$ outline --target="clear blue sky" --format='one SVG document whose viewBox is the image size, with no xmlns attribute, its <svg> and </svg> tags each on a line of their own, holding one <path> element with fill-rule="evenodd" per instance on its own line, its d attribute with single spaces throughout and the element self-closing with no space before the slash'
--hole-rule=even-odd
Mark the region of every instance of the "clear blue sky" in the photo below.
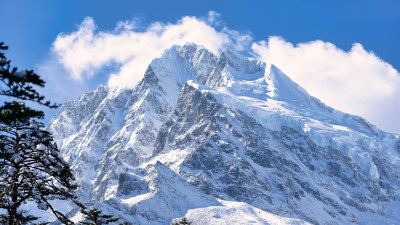
<svg viewBox="0 0 400 225">
<path fill-rule="evenodd" d="M 365 49 L 374 51 L 379 57 L 393 65 L 396 69 L 400 70 L 400 0 L 382 0 L 378 1 L 362 0 L 330 0 L 324 1 L 316 0 L 292 1 L 284 0 L 264 1 L 260 0 L 248 1 L 217 0 L 211 1 L 206 0 L 198 1 L 177 0 L 167 1 L 141 1 L 123 0 L 111 1 L 99 0 L 95 1 L 61 0 L 57 1 L 49 0 L 45 1 L 17 0 L 8 1 L 2 0 L 0 7 L 0 17 L 2 24 L 0 31 L 0 39 L 11 47 L 7 54 L 14 63 L 22 68 L 34 68 L 35 64 L 45 57 L 49 50 L 50 46 L 60 32 L 71 33 L 86 16 L 92 16 L 100 30 L 113 29 L 117 21 L 133 19 L 139 19 L 144 25 L 153 21 L 174 22 L 185 15 L 204 16 L 212 9 L 222 15 L 222 19 L 230 29 L 251 31 L 256 39 L 265 39 L 271 35 L 279 35 L 293 43 L 303 42 L 313 40 L 322 40 L 331 42 L 344 50 L 348 50 L 354 42 L 362 43 Z"/>
<path fill-rule="evenodd" d="M 0 19 L 2 23 L 0 31 L 0 40 L 6 43 L 10 48 L 6 53 L 7 57 L 12 60 L 12 65 L 17 66 L 21 69 L 34 69 L 48 57 L 52 43 L 60 33 L 68 34 L 77 30 L 77 26 L 88 16 L 93 18 L 99 30 L 105 31 L 114 29 L 118 21 L 135 20 L 144 28 L 152 22 L 157 21 L 174 23 L 184 16 L 205 17 L 210 10 L 220 13 L 221 19 L 229 29 L 246 32 L 251 32 L 255 41 L 264 40 L 273 35 L 277 35 L 294 44 L 316 40 L 321 40 L 332 43 L 347 52 L 355 42 L 361 43 L 367 51 L 372 51 L 384 61 L 392 65 L 396 69 L 400 71 L 400 0 L 382 0 L 378 1 L 364 0 L 290 0 L 279 0 L 269 1 L 265 0 L 241 1 L 230 0 L 198 1 L 181 0 L 161 1 L 151 1 L 117 0 L 113 1 L 97 0 L 36 0 L 0 0 Z M 98 80 L 85 89 L 91 89 L 99 83 L 106 83 L 107 79 L 98 77 Z"/>
</svg>

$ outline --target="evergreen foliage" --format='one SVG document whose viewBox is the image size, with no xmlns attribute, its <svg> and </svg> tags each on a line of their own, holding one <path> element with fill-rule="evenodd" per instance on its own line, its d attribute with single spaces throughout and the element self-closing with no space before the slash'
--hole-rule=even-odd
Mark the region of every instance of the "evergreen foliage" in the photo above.
<svg viewBox="0 0 400 225">
<path fill-rule="evenodd" d="M 22 102 L 13 101 L 4 103 L 0 108 L 0 223 L 9 225 L 32 224 L 39 217 L 28 215 L 26 211 L 21 210 L 21 206 L 28 201 L 34 201 L 40 210 L 50 210 L 63 224 L 73 224 L 70 220 L 52 206 L 50 201 L 56 199 L 64 200 L 69 199 L 80 205 L 75 199 L 74 191 L 77 187 L 74 183 L 74 178 L 67 163 L 60 157 L 60 153 L 53 141 L 51 134 L 44 129 L 44 125 L 33 120 L 33 118 L 43 118 L 43 112 L 29 108 Z M 9 48 L 0 43 L 0 95 L 12 97 L 21 100 L 30 100 L 54 109 L 57 105 L 44 100 L 45 97 L 39 94 L 32 85 L 43 87 L 45 82 L 32 71 L 17 72 L 17 68 L 9 66 L 11 61 L 7 59 L 2 51 Z"/>
<path fill-rule="evenodd" d="M 70 222 L 64 215 L 53 208 L 49 201 L 56 199 L 76 199 L 73 194 L 76 187 L 73 183 L 73 176 L 68 165 L 59 155 L 59 151 L 54 143 L 50 134 L 44 128 L 43 124 L 33 121 L 24 123 L 16 122 L 6 125 L 0 122 L 0 189 L 0 208 L 7 210 L 9 217 L 10 224 L 15 224 L 16 221 L 22 221 L 22 217 L 19 216 L 18 209 L 27 201 L 35 201 L 39 209 L 44 210 L 50 209 L 57 218 L 64 222 Z"/>
<path fill-rule="evenodd" d="M 37 217 L 30 215 L 26 215 L 27 212 L 24 210 L 20 210 L 17 215 L 18 221 L 17 225 L 18 224 L 22 224 L 41 225 L 47 225 L 51 223 L 49 222 L 44 222 L 34 223 L 35 220 L 39 219 L 39 217 Z M 9 224 L 9 221 L 10 217 L 6 215 L 0 215 L 0 224 L 5 225 Z"/>
<path fill-rule="evenodd" d="M 35 74 L 32 70 L 28 70 L 18 71 L 17 67 L 11 67 L 11 60 L 7 59 L 2 51 L 8 49 L 8 46 L 4 46 L 4 42 L 0 42 L 0 79 L 1 83 L 0 90 L 0 95 L 14 97 L 23 100 L 28 100 L 36 102 L 54 109 L 59 106 L 56 104 L 52 104 L 49 100 L 44 100 L 44 96 L 39 94 L 33 87 L 32 84 L 40 87 L 44 87 L 45 83 L 40 77 L 39 75 Z"/>
<path fill-rule="evenodd" d="M 119 218 L 115 218 L 111 215 L 105 215 L 101 213 L 103 212 L 94 208 L 93 208 L 86 211 L 83 209 L 81 209 L 81 213 L 84 215 L 84 221 L 80 222 L 80 224 L 87 225 L 101 225 L 106 224 L 113 223 L 119 220 Z"/>
<path fill-rule="evenodd" d="M 190 225 L 194 222 L 190 221 L 189 221 L 185 218 L 187 217 L 183 217 L 179 222 L 171 224 L 174 225 Z"/>
</svg>

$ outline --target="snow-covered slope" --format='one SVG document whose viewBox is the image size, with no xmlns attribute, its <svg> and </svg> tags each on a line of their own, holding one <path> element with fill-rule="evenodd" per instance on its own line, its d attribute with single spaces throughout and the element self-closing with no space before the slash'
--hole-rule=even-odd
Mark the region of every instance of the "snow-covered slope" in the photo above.
<svg viewBox="0 0 400 225">
<path fill-rule="evenodd" d="M 385 224 L 397 224 L 396 212 L 400 215 L 400 209 L 395 207 L 400 200 L 400 137 L 381 131 L 361 117 L 351 115 L 332 109 L 310 95 L 275 66 L 249 58 L 228 50 L 217 57 L 202 47 L 194 44 L 188 44 L 167 49 L 161 57 L 153 60 L 140 83 L 134 88 L 110 88 L 102 86 L 76 100 L 66 102 L 47 127 L 53 134 L 64 157 L 72 166 L 81 185 L 79 192 L 83 202 L 100 206 L 127 220 L 140 224 L 169 224 L 172 219 L 185 216 L 201 224 L 303 224 L 307 222 L 315 224 L 343 224 L 362 223 L 373 217 Z"/>
<path fill-rule="evenodd" d="M 303 225 L 310 224 L 306 222 L 299 219 L 295 219 L 280 217 L 276 215 L 266 212 L 242 202 L 232 202 L 220 200 L 222 206 L 211 206 L 203 208 L 190 209 L 184 217 L 191 221 L 196 221 L 196 225 L 207 225 L 211 224 L 226 225 L 233 225 L 231 224 L 240 225 L 256 224 L 277 225 L 287 224 L 294 225 Z M 178 222 L 184 218 L 177 218 L 172 222 Z"/>
</svg>

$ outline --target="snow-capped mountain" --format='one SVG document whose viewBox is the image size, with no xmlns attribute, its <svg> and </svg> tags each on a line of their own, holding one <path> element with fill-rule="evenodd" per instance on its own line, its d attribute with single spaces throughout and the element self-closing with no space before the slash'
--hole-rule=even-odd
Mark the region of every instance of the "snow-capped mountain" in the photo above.
<svg viewBox="0 0 400 225">
<path fill-rule="evenodd" d="M 174 46 L 152 61 L 142 79 L 134 88 L 112 88 L 101 86 L 75 100 L 65 103 L 48 125 L 66 161 L 70 163 L 80 185 L 79 193 L 81 201 L 101 207 L 105 212 L 110 212 L 135 224 L 168 224 L 184 216 L 198 224 L 375 224 L 400 224 L 400 137 L 380 130 L 362 118 L 332 109 L 310 95 L 275 66 L 226 50 L 217 57 L 203 47 L 192 44 L 181 46 Z"/>
</svg>

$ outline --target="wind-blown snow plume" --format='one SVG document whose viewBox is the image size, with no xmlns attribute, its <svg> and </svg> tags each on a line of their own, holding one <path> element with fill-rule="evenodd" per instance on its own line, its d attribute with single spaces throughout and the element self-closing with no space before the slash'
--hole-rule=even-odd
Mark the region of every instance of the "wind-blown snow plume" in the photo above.
<svg viewBox="0 0 400 225">
<path fill-rule="evenodd" d="M 144 28 L 140 28 L 133 22 L 119 22 L 114 30 L 108 31 L 102 31 L 97 28 L 93 19 L 88 17 L 80 24 L 77 31 L 59 35 L 53 44 L 52 53 L 55 58 L 41 66 L 39 71 L 51 80 L 55 78 L 45 75 L 55 73 L 48 70 L 56 66 L 52 62 L 57 61 L 70 75 L 73 80 L 79 81 L 81 86 L 92 81 L 86 82 L 97 73 L 101 73 L 103 68 L 112 68 L 112 72 L 107 73 L 109 77 L 100 78 L 110 86 L 133 86 L 143 77 L 146 67 L 152 59 L 160 56 L 163 50 L 175 44 L 183 44 L 187 42 L 192 42 L 202 45 L 215 54 L 228 47 L 237 51 L 251 51 L 256 58 L 266 62 L 275 64 L 313 95 L 317 97 L 327 104 L 346 112 L 363 116 L 383 129 L 392 132 L 399 132 L 400 122 L 400 105 L 398 101 L 400 97 L 400 76 L 399 72 L 372 52 L 366 51 L 361 44 L 355 43 L 350 51 L 345 51 L 328 42 L 316 41 L 295 45 L 275 36 L 263 41 L 254 42 L 251 34 L 230 29 L 224 26 L 217 12 L 210 11 L 207 17 L 202 18 L 186 16 L 174 23 L 155 22 Z"/>
<path fill-rule="evenodd" d="M 113 63 L 121 64 L 118 74 L 111 74 L 108 84 L 111 86 L 132 86 L 138 82 L 142 77 L 147 66 L 153 58 L 160 56 L 163 50 L 175 44 L 183 44 L 187 42 L 194 42 L 204 46 L 214 53 L 218 53 L 224 48 L 229 46 L 239 50 L 243 49 L 246 44 L 249 45 L 252 39 L 250 35 L 223 28 L 217 31 L 212 25 L 217 23 L 218 14 L 212 11 L 206 19 L 202 19 L 186 16 L 174 24 L 166 24 L 159 22 L 154 22 L 144 31 L 139 31 L 135 30 L 135 24 L 127 22 L 120 22 L 114 31 L 109 32 L 97 31 L 93 18 L 87 17 L 79 26 L 78 31 L 68 34 L 60 34 L 53 44 L 53 49 L 62 65 L 70 72 L 73 79 L 80 81 L 84 80 L 85 76 L 91 77 L 103 67 Z"/>
</svg>

